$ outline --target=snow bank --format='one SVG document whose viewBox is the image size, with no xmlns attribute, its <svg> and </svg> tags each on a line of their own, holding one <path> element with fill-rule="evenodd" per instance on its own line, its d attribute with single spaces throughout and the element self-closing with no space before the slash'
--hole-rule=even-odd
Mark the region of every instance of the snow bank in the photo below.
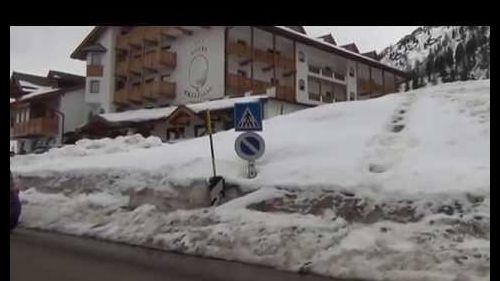
<svg viewBox="0 0 500 281">
<path fill-rule="evenodd" d="M 114 139 L 106 138 L 93 140 L 87 139 L 82 139 L 76 142 L 75 145 L 66 145 L 60 148 L 54 148 L 45 153 L 38 155 L 22 155 L 16 156 L 15 162 L 23 165 L 37 163 L 42 163 L 56 159 L 62 161 L 68 161 L 68 158 L 74 158 L 85 157 L 95 155 L 107 155 L 122 152 L 126 152 L 137 149 L 157 147 L 163 144 L 160 138 L 153 136 L 146 138 L 139 134 L 134 135 L 126 136 L 119 136 Z"/>
<path fill-rule="evenodd" d="M 230 183 L 254 192 L 218 207 L 163 212 L 153 200 L 131 210 L 125 197 L 129 189 L 153 188 L 175 199 L 179 192 L 171 187 L 190 187 L 206 180 L 212 174 L 208 139 L 200 138 L 171 145 L 163 144 L 147 149 L 133 149 L 120 153 L 61 154 L 49 157 L 53 151 L 29 160 L 16 156 L 11 159 L 12 173 L 29 179 L 35 188 L 21 193 L 25 206 L 22 222 L 25 226 L 67 232 L 163 249 L 269 265 L 289 270 L 310 271 L 331 276 L 380 280 L 489 280 L 490 264 L 490 81 L 484 80 L 445 84 L 370 100 L 320 106 L 265 121 L 263 134 L 267 146 L 265 156 L 256 162 L 259 173 L 256 179 L 246 179 L 245 163 L 236 156 L 233 149 L 237 133 L 233 131 L 217 133 L 214 137 L 218 172 Z M 100 151 L 105 149 L 109 140 L 83 141 L 76 145 L 86 151 Z M 78 185 L 70 185 L 75 178 Z M 109 199 L 99 201 L 101 196 Z"/>
</svg>

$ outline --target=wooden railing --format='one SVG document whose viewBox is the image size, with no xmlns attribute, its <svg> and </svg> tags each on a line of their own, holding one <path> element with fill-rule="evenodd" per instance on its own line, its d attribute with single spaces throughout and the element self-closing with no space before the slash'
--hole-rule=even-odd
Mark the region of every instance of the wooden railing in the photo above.
<svg viewBox="0 0 500 281">
<path fill-rule="evenodd" d="M 118 104 L 125 105 L 132 103 L 143 103 L 148 100 L 167 99 L 174 99 L 176 96 L 176 84 L 172 82 L 162 81 L 153 81 L 149 82 L 146 82 L 142 84 L 128 87 L 115 91 L 114 98 L 114 103 Z"/>
<path fill-rule="evenodd" d="M 232 74 L 228 74 L 227 77 L 227 87 L 232 90 L 238 93 L 239 94 L 243 94 L 243 93 L 251 90 L 251 80 L 247 78 L 240 75 Z"/>
<path fill-rule="evenodd" d="M 295 92 L 293 87 L 285 86 L 277 86 L 276 89 L 276 98 L 292 102 L 295 102 Z"/>
<path fill-rule="evenodd" d="M 171 38 L 176 38 L 186 33 L 180 27 L 168 26 L 137 26 L 125 34 L 121 34 L 117 35 L 116 40 L 116 48 L 125 50 L 130 48 L 131 46 L 134 47 L 142 46 L 145 41 L 158 43 L 161 41 L 162 35 L 167 36 Z"/>
<path fill-rule="evenodd" d="M 265 50 L 253 48 L 253 56 L 254 62 L 263 64 L 267 66 L 273 67 L 275 66 L 283 69 L 288 72 L 296 70 L 294 59 L 283 55 Z M 233 42 L 229 41 L 227 47 L 227 53 L 233 55 L 246 59 L 252 59 L 252 48 L 247 44 L 237 42 Z"/>
<path fill-rule="evenodd" d="M 245 58 L 251 58 L 252 54 L 250 46 L 249 46 L 246 44 L 239 43 L 235 42 L 228 42 L 227 51 L 230 54 Z"/>
<path fill-rule="evenodd" d="M 148 69 L 157 70 L 161 69 L 165 66 L 174 68 L 176 65 L 177 58 L 176 57 L 176 53 L 164 50 L 158 49 L 156 49 L 146 53 L 144 57 L 144 62 L 143 67 Z"/>
<path fill-rule="evenodd" d="M 128 92 L 126 88 L 125 88 L 115 91 L 114 96 L 114 103 L 119 104 L 126 104 L 128 103 L 128 99 L 127 96 Z"/>
<path fill-rule="evenodd" d="M 120 76 L 127 76 L 128 74 L 128 58 L 125 59 L 120 61 L 117 61 L 115 69 L 115 75 Z"/>
<path fill-rule="evenodd" d="M 55 117 L 53 118 L 47 117 L 40 117 L 31 119 L 26 122 L 14 124 L 12 132 L 14 137 L 33 136 L 53 136 L 58 134 L 59 125 L 58 127 L 59 120 Z"/>
<path fill-rule="evenodd" d="M 103 66 L 101 65 L 87 65 L 86 74 L 87 77 L 102 77 L 103 75 Z"/>
<path fill-rule="evenodd" d="M 361 78 L 359 82 L 358 80 L 358 93 L 364 94 L 362 93 L 369 94 L 375 94 L 377 91 L 380 95 L 380 93 L 384 93 L 384 89 L 382 84 L 377 84 L 376 82 L 367 80 L 361 80 Z"/>
</svg>

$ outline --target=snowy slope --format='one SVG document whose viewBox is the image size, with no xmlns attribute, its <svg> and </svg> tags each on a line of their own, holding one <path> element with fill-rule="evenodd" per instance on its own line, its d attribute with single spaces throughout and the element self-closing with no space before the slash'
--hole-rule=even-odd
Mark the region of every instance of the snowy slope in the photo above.
<svg viewBox="0 0 500 281">
<path fill-rule="evenodd" d="M 372 100 L 326 105 L 265 121 L 263 135 L 266 141 L 267 151 L 256 163 L 260 173 L 256 179 L 251 180 L 245 179 L 245 162 L 237 157 L 233 148 L 237 132 L 231 131 L 218 133 L 214 137 L 218 171 L 230 181 L 240 184 L 256 187 L 264 185 L 288 185 L 307 186 L 332 184 L 350 189 L 370 185 L 378 191 L 379 186 L 373 186 L 373 181 L 383 181 L 379 187 L 392 193 L 393 185 L 387 185 L 385 180 L 392 180 L 403 172 L 407 173 L 403 178 L 409 176 L 415 177 L 414 188 L 404 192 L 438 192 L 451 187 L 460 191 L 463 187 L 463 169 L 472 169 L 483 175 L 486 171 L 480 167 L 489 167 L 489 138 L 476 132 L 477 128 L 489 129 L 489 119 L 479 124 L 467 112 L 486 103 L 489 117 L 489 80 L 475 83 L 447 84 L 429 89 L 402 94 L 394 94 Z M 203 179 L 211 175 L 209 144 L 207 138 L 199 138 L 174 145 L 165 144 L 147 149 L 138 149 L 123 153 L 89 155 L 81 157 L 52 157 L 50 153 L 34 156 L 16 156 L 12 161 L 12 169 L 18 172 L 42 173 L 48 171 L 78 172 L 87 169 L 131 169 L 150 172 L 159 171 L 168 175 L 170 180 Z M 406 109 L 403 122 L 409 126 L 400 133 L 392 133 L 389 128 L 401 109 Z M 420 175 L 424 178 L 446 171 L 447 176 L 440 180 L 442 185 L 428 189 L 422 179 L 413 175 Z M 385 173 L 370 173 L 369 168 L 381 161 L 389 168 Z M 460 135 L 455 128 L 466 128 Z M 450 163 L 457 165 L 457 169 L 450 169 Z M 467 151 L 461 160 L 456 158 Z M 488 179 L 480 183 L 487 185 Z"/>
<path fill-rule="evenodd" d="M 194 184 L 211 176 L 209 144 L 205 137 L 179 143 L 135 149 L 106 155 L 65 153 L 55 156 L 48 153 L 34 157 L 16 156 L 11 159 L 12 172 L 32 181 L 38 179 L 39 184 L 29 184 L 21 195 L 24 205 L 22 223 L 27 226 L 120 241 L 163 249 L 263 264 L 290 270 L 308 271 L 333 276 L 382 280 L 489 280 L 490 130 L 490 80 L 450 83 L 364 101 L 331 104 L 305 110 L 265 121 L 263 134 L 267 147 L 263 158 L 255 162 L 260 174 L 253 180 L 245 179 L 245 163 L 236 156 L 233 147 L 238 134 L 232 131 L 215 134 L 217 170 L 228 182 L 246 190 L 258 190 L 217 207 L 166 212 L 148 203 L 131 210 L 127 206 L 127 191 L 147 187 L 162 191 L 165 198 L 180 198 L 182 190 L 195 189 Z"/>
</svg>

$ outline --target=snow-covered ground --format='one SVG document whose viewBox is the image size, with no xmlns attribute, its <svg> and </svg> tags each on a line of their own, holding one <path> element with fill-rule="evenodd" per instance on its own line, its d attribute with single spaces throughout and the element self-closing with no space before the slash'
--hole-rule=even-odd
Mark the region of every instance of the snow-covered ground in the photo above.
<svg viewBox="0 0 500 281">
<path fill-rule="evenodd" d="M 158 202 L 183 197 L 185 207 L 200 207 L 186 199 L 193 190 L 203 189 L 203 181 L 211 175 L 209 144 L 206 137 L 178 143 L 141 146 L 104 153 L 72 153 L 76 148 L 86 151 L 81 144 L 35 156 L 16 156 L 11 159 L 11 169 L 24 180 L 27 189 L 20 194 L 24 204 L 22 223 L 26 226 L 120 241 L 164 249 L 268 265 L 290 270 L 309 271 L 325 275 L 382 280 L 490 280 L 490 270 L 490 155 L 490 80 L 446 84 L 369 100 L 326 105 L 266 120 L 263 135 L 266 141 L 266 153 L 256 164 L 260 174 L 254 179 L 246 179 L 245 163 L 234 153 L 234 141 L 238 134 L 232 130 L 214 135 L 217 169 L 227 182 L 245 192 L 254 191 L 215 208 L 166 211 Z M 146 188 L 155 190 L 155 201 L 131 208 L 128 193 Z M 113 147 L 117 140 L 106 140 L 107 147 Z M 190 191 L 181 196 L 184 189 Z"/>
</svg>

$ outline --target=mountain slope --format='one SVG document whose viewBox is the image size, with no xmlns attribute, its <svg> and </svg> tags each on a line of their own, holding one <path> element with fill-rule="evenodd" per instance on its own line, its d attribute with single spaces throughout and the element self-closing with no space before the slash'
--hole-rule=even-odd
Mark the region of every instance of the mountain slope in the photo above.
<svg viewBox="0 0 500 281">
<path fill-rule="evenodd" d="M 380 60 L 384 63 L 391 65 L 411 73 L 413 77 L 412 82 L 414 89 L 427 84 L 436 84 L 442 82 L 448 82 L 460 80 L 488 79 L 490 75 L 490 26 L 427 26 L 419 28 L 399 41 L 396 45 L 392 45 L 383 50 L 380 55 Z"/>
</svg>

